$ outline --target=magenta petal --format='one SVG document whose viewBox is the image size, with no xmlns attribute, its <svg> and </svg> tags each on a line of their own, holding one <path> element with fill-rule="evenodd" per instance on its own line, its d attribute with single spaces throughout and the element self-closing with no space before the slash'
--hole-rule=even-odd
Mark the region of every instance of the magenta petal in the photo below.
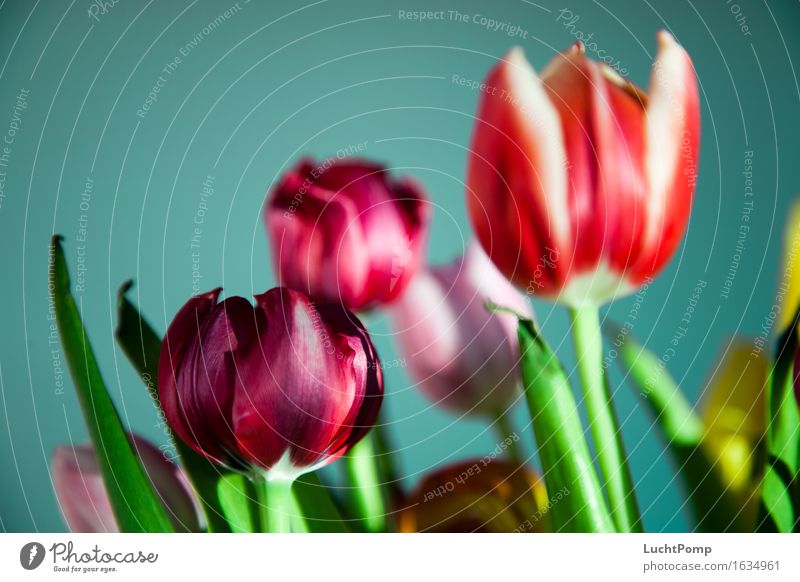
<svg viewBox="0 0 800 582">
<path fill-rule="evenodd" d="M 165 415 L 175 433 L 195 450 L 205 455 L 186 423 L 177 388 L 177 377 L 180 372 L 182 359 L 187 349 L 195 340 L 197 332 L 216 303 L 221 290 L 218 288 L 208 293 L 191 298 L 176 315 L 168 329 L 162 345 L 158 369 L 159 400 Z"/>
<path fill-rule="evenodd" d="M 317 164 L 304 160 L 293 169 L 270 191 L 265 210 L 265 222 L 273 251 L 273 265 L 281 285 L 302 291 L 322 302 L 339 303 L 351 310 L 363 310 L 390 303 L 402 293 L 419 265 L 423 262 L 429 214 L 421 187 L 411 180 L 393 180 L 385 167 L 363 160 L 347 159 L 322 161 Z"/>
<path fill-rule="evenodd" d="M 337 307 L 328 305 L 319 307 L 319 311 L 330 326 L 334 337 L 338 337 L 349 345 L 353 352 L 353 372 L 356 376 L 355 384 L 358 391 L 351 409 L 336 437 L 329 446 L 329 452 L 332 460 L 347 451 L 366 435 L 375 423 L 383 399 L 383 377 L 379 359 L 368 333 L 361 322 L 351 313 Z M 340 347 L 341 353 L 345 353 L 345 349 Z"/>
<path fill-rule="evenodd" d="M 304 292 L 324 302 L 342 302 L 346 305 L 357 305 L 364 295 L 370 273 L 369 251 L 356 206 L 346 196 L 324 191 L 315 185 L 308 188 L 293 212 L 274 206 L 268 209 L 266 218 L 271 238 L 275 267 L 281 284 Z"/>
<path fill-rule="evenodd" d="M 367 333 L 352 313 L 336 305 L 317 306 L 303 293 L 285 288 L 276 288 L 256 297 L 255 307 L 241 297 L 230 298 L 212 307 L 194 330 L 182 321 L 184 309 L 170 328 L 170 333 L 181 331 L 190 336 L 181 340 L 180 357 L 175 360 L 176 378 L 168 387 L 175 393 L 175 405 L 166 410 L 169 422 L 191 436 L 191 445 L 215 462 L 242 469 L 256 468 L 291 478 L 328 462 L 342 454 L 366 432 L 375 420 L 382 390 L 379 362 Z"/>
<path fill-rule="evenodd" d="M 352 407 L 355 394 L 355 381 L 348 373 L 348 360 L 352 361 L 353 353 L 342 353 L 330 330 L 313 305 L 301 294 L 285 289 L 274 289 L 256 298 L 263 312 L 265 325 L 260 328 L 260 347 L 236 359 L 242 382 L 235 401 L 234 420 L 240 448 L 255 463 L 268 467 L 290 450 L 294 464 L 301 466 L 314 464 L 325 454 L 333 437 Z"/>
<path fill-rule="evenodd" d="M 231 420 L 237 374 L 235 354 L 256 342 L 257 334 L 255 312 L 248 301 L 240 297 L 232 297 L 216 305 L 203 323 L 194 342 L 184 356 L 184 365 L 177 384 L 186 424 L 203 450 L 233 466 L 239 461 L 236 454 L 236 441 Z"/>
</svg>

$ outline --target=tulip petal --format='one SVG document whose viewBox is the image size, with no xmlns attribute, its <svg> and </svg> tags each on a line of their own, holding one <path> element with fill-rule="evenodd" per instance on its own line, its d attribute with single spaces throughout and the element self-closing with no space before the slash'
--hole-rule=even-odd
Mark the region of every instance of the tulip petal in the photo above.
<svg viewBox="0 0 800 582">
<path fill-rule="evenodd" d="M 306 187 L 301 201 L 295 206 L 278 206 L 279 197 L 274 199 L 266 216 L 269 232 L 272 238 L 273 257 L 276 272 L 282 285 L 308 293 L 321 301 L 332 302 L 342 302 L 346 305 L 358 304 L 365 295 L 370 273 L 370 252 L 356 206 L 348 197 L 312 184 Z"/>
<path fill-rule="evenodd" d="M 188 369 L 183 362 L 185 358 L 192 357 L 195 361 L 205 362 L 202 355 L 202 348 L 198 345 L 201 332 L 211 314 L 218 305 L 217 300 L 222 289 L 218 288 L 211 292 L 191 298 L 175 317 L 169 327 L 163 343 L 159 364 L 159 396 L 163 410 L 176 434 L 197 452 L 216 462 L 229 465 L 234 463 L 227 452 L 216 444 L 215 440 L 198 423 L 198 419 L 189 412 L 196 412 L 193 393 L 194 377 L 189 377 Z"/>
<path fill-rule="evenodd" d="M 775 331 L 778 336 L 789 328 L 794 321 L 796 313 L 800 307 L 800 202 L 796 201 L 792 205 L 788 214 L 788 218 L 784 226 L 783 241 L 783 253 L 779 283 L 785 290 L 785 298 L 781 303 Z"/>
<path fill-rule="evenodd" d="M 367 160 L 349 159 L 322 160 L 317 164 L 305 159 L 271 191 L 265 210 L 265 221 L 274 251 L 273 263 L 281 285 L 303 291 L 320 301 L 341 304 L 352 310 L 364 310 L 393 301 L 403 290 L 422 261 L 428 221 L 426 198 L 421 187 L 409 179 L 393 180 L 385 167 Z"/>
<path fill-rule="evenodd" d="M 251 304 L 243 297 L 231 297 L 214 306 L 198 331 L 197 339 L 184 356 L 184 368 L 178 380 L 178 390 L 189 424 L 201 447 L 207 451 L 215 451 L 232 467 L 236 467 L 238 462 L 236 451 L 237 444 L 231 420 L 235 388 L 235 377 L 238 373 L 235 355 L 256 343 L 258 335 L 256 318 Z"/>
<path fill-rule="evenodd" d="M 59 446 L 54 449 L 52 460 L 52 478 L 59 504 L 70 531 L 78 533 L 119 532 L 94 449 L 90 444 L 74 446 Z M 190 532 L 201 530 L 198 519 L 199 507 L 186 477 L 178 466 L 168 460 L 162 452 L 147 440 L 133 434 L 131 438 L 133 448 L 141 460 L 144 468 L 177 531 Z"/>
<path fill-rule="evenodd" d="M 425 476 L 404 502 L 397 519 L 400 532 L 504 532 L 521 531 L 530 532 L 551 531 L 549 516 L 550 505 L 559 501 L 566 495 L 565 490 L 554 492 L 550 500 L 544 485 L 544 480 L 531 470 L 516 463 L 502 459 L 496 459 L 489 465 L 480 459 L 474 459 L 447 466 Z"/>
<path fill-rule="evenodd" d="M 119 532 L 95 454 L 91 447 L 58 446 L 53 452 L 52 465 L 53 484 L 65 520 L 71 532 L 81 533 Z"/>
<path fill-rule="evenodd" d="M 558 113 L 521 49 L 515 47 L 490 72 L 479 106 L 469 159 L 468 176 L 469 191 L 467 198 L 470 215 L 479 240 L 495 264 L 522 288 L 530 285 L 529 275 L 536 271 L 541 257 L 547 255 L 550 249 L 568 249 L 570 227 L 567 194 L 566 154 Z M 538 282 L 545 292 L 555 292 L 566 276 L 568 267 L 561 260 L 542 269 Z"/>
<path fill-rule="evenodd" d="M 558 56 L 543 72 L 542 79 L 561 120 L 568 161 L 569 193 L 569 207 L 571 211 L 572 254 L 560 258 L 570 266 L 571 280 L 559 299 L 573 305 L 604 302 L 625 289 L 623 281 L 627 267 L 637 256 L 638 247 L 634 244 L 643 228 L 646 193 L 643 163 L 643 147 L 644 98 L 637 88 L 617 75 L 611 68 L 585 58 L 581 42 Z"/>
<path fill-rule="evenodd" d="M 377 418 L 383 396 L 383 380 L 382 371 L 376 350 L 363 324 L 352 314 L 332 305 L 317 307 L 320 313 L 329 326 L 333 337 L 340 343 L 347 345 L 354 355 L 351 365 L 353 370 L 355 393 L 351 409 L 342 423 L 337 434 L 332 439 L 328 448 L 329 462 L 333 461 L 350 449 L 366 435 L 373 426 Z M 346 349 L 340 344 L 339 351 L 346 354 Z"/>
<path fill-rule="evenodd" d="M 355 355 L 352 349 L 335 340 L 332 331 L 316 309 L 304 295 L 287 289 L 274 289 L 257 297 L 259 307 L 264 313 L 263 323 L 259 328 L 260 342 L 246 353 L 236 354 L 240 382 L 234 403 L 233 420 L 239 448 L 251 463 L 268 469 L 289 451 L 292 464 L 296 467 L 306 468 L 318 462 L 326 453 L 337 432 L 354 405 L 358 389 L 355 378 L 349 374 Z"/>
<path fill-rule="evenodd" d="M 530 308 L 526 300 L 497 269 L 477 242 L 473 242 L 459 259 L 447 265 L 426 269 L 419 273 L 391 312 L 394 336 L 420 389 L 430 401 L 460 413 L 477 413 L 494 417 L 506 409 L 518 393 L 518 368 L 517 319 L 507 313 L 490 313 L 485 306 L 487 299 L 523 314 L 530 314 Z"/>
<path fill-rule="evenodd" d="M 694 70 L 690 57 L 668 32 L 662 30 L 658 35 L 659 46 L 650 81 L 649 98 L 645 121 L 646 155 L 649 201 L 643 236 L 639 244 L 643 247 L 642 254 L 631 274 L 634 283 L 638 283 L 658 272 L 670 258 L 679 244 L 688 221 L 692 203 L 699 152 L 700 118 L 698 89 Z"/>
<path fill-rule="evenodd" d="M 425 213 L 421 210 L 426 206 L 410 187 L 401 194 L 395 193 L 395 197 L 372 206 L 368 212 L 363 212 L 361 216 L 364 231 L 366 235 L 366 244 L 369 249 L 371 265 L 371 274 L 366 292 L 366 297 L 382 297 L 384 304 L 391 303 L 403 290 L 416 272 L 423 252 L 425 241 L 423 225 L 427 222 L 423 217 Z M 399 208 L 402 220 L 393 219 Z M 409 199 L 399 200 L 401 195 L 409 196 Z M 362 302 L 367 305 L 366 300 Z"/>
</svg>

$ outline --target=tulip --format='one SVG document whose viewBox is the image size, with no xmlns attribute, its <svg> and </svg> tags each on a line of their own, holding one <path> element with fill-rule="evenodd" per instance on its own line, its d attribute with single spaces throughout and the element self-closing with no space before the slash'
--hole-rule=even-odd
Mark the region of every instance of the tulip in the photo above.
<svg viewBox="0 0 800 582">
<path fill-rule="evenodd" d="M 391 311 L 394 334 L 411 374 L 421 391 L 430 401 L 460 413 L 473 413 L 500 417 L 519 394 L 517 318 L 507 313 L 491 313 L 485 306 L 487 300 L 530 316 L 528 302 L 495 267 L 477 243 L 472 242 L 461 257 L 450 264 L 421 270 Z"/>
<path fill-rule="evenodd" d="M 568 492 L 557 492 L 550 501 L 543 481 L 533 470 L 509 461 L 485 458 L 470 460 L 445 467 L 425 477 L 403 503 L 398 514 L 398 529 L 403 533 L 424 532 L 497 532 L 542 532 L 551 531 L 549 510 Z"/>
<path fill-rule="evenodd" d="M 776 319 L 776 331 L 778 336 L 791 329 L 795 325 L 794 333 L 800 333 L 796 322 L 800 308 L 800 200 L 792 204 L 787 222 L 784 228 L 783 253 L 778 292 L 778 297 L 782 297 L 779 306 L 778 315 Z M 793 374 L 795 399 L 800 410 L 800 348 L 795 355 Z"/>
<path fill-rule="evenodd" d="M 352 313 L 333 305 L 317 305 L 301 292 L 276 287 L 257 297 L 255 306 L 241 296 L 218 301 L 221 288 L 193 298 L 177 313 L 167 332 L 159 364 L 159 394 L 165 415 L 174 432 L 196 451 L 214 462 L 236 469 L 254 469 L 269 479 L 294 480 L 297 476 L 324 466 L 342 455 L 364 436 L 376 418 L 383 392 L 381 367 L 369 335 Z"/>
<path fill-rule="evenodd" d="M 763 354 L 753 355 L 753 341 L 743 337 L 732 340 L 715 367 L 702 403 L 702 417 L 707 429 L 702 443 L 704 451 L 718 473 L 725 490 L 741 513 L 735 519 L 748 524 L 748 532 L 755 523 L 758 505 L 758 490 L 763 469 L 763 450 L 766 427 L 765 403 L 766 387 L 769 373 L 767 357 Z"/>
<path fill-rule="evenodd" d="M 647 94 L 604 63 L 589 61 L 580 42 L 555 58 L 538 77 L 519 48 L 512 49 L 489 74 L 479 107 L 468 164 L 468 210 L 478 238 L 500 270 L 522 288 L 573 307 L 596 306 L 636 289 L 663 269 L 681 241 L 688 220 L 695 184 L 699 142 L 699 97 L 691 59 L 667 32 L 660 32 L 658 53 Z"/>
<path fill-rule="evenodd" d="M 67 525 L 72 532 L 81 533 L 119 532 L 99 466 L 95 450 L 91 444 L 74 446 L 65 445 L 54 448 L 52 459 L 52 478 L 57 498 Z M 139 455 L 145 470 L 164 504 L 176 531 L 201 531 L 199 512 L 193 492 L 183 471 L 176 465 L 166 458 L 162 452 L 142 437 L 131 435 L 133 448 Z"/>
<path fill-rule="evenodd" d="M 273 251 L 274 268 L 280 285 L 303 291 L 321 303 L 341 303 L 350 310 L 360 311 L 387 304 L 399 297 L 423 261 L 429 214 L 426 197 L 421 187 L 410 178 L 392 179 L 385 167 L 367 161 L 346 159 L 328 160 L 318 163 L 307 158 L 290 170 L 270 192 L 265 210 L 265 222 Z"/>
<path fill-rule="evenodd" d="M 287 508 L 291 502 L 291 483 L 299 476 L 331 463 L 349 450 L 373 427 L 383 395 L 381 366 L 369 335 L 355 315 L 335 304 L 317 305 L 303 293 L 285 288 L 275 288 L 255 297 L 255 306 L 241 296 L 218 301 L 221 288 L 193 298 L 178 312 L 168 329 L 159 360 L 159 396 L 167 420 L 173 431 L 195 451 L 216 463 L 247 473 L 255 482 L 259 495 L 266 494 L 270 500 L 261 499 L 262 526 L 272 531 L 289 531 Z"/>
</svg>

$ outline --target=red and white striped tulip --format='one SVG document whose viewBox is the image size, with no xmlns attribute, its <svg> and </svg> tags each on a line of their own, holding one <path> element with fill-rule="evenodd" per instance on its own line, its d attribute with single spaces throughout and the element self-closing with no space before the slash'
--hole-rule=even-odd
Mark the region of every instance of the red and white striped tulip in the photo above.
<svg viewBox="0 0 800 582">
<path fill-rule="evenodd" d="M 598 305 L 631 292 L 662 270 L 679 245 L 688 222 L 695 184 L 700 132 L 699 96 L 693 65 L 686 51 L 664 30 L 658 34 L 658 50 L 647 93 L 604 64 L 586 58 L 581 42 L 560 54 L 537 76 L 519 47 L 511 50 L 490 72 L 483 89 L 469 157 L 467 198 L 470 216 L 479 240 L 501 271 L 518 285 L 540 296 L 575 307 Z"/>
</svg>

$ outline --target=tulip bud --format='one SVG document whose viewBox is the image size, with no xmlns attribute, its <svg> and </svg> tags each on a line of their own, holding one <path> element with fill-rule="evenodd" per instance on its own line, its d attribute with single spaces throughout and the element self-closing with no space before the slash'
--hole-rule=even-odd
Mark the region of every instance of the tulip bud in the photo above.
<svg viewBox="0 0 800 582">
<path fill-rule="evenodd" d="M 504 533 L 515 532 L 522 533 L 551 531 L 549 511 L 563 496 L 568 495 L 567 491 L 555 492 L 550 501 L 543 481 L 533 470 L 509 461 L 499 459 L 491 460 L 486 458 L 465 461 L 440 469 L 425 477 L 403 503 L 397 519 L 399 530 L 404 533 L 423 532 L 445 532 L 450 533 L 471 532 Z"/>
<path fill-rule="evenodd" d="M 308 159 L 302 161 L 271 190 L 265 210 L 265 223 L 271 242 L 276 275 L 281 285 L 302 291 L 322 303 L 340 303 L 351 310 L 360 311 L 391 302 L 401 294 L 423 260 L 428 222 L 427 200 L 420 186 L 409 178 L 391 179 L 385 167 L 362 160 L 327 160 L 318 164 Z"/>
<path fill-rule="evenodd" d="M 291 480 L 304 473 L 326 465 L 348 451 L 373 425 L 383 396 L 382 376 L 377 355 L 367 332 L 353 314 L 335 305 L 317 306 L 303 293 L 283 288 L 275 288 L 255 297 L 255 306 L 240 296 L 217 302 L 221 289 L 192 298 L 176 315 L 167 332 L 159 363 L 159 394 L 164 413 L 173 431 L 197 452 L 218 463 L 236 469 L 254 469 L 270 479 Z"/>
<path fill-rule="evenodd" d="M 517 318 L 507 313 L 491 313 L 486 306 L 486 300 L 530 316 L 529 303 L 495 267 L 477 243 L 472 243 L 461 257 L 451 264 L 422 270 L 390 312 L 396 340 L 408 364 L 410 373 L 428 400 L 461 413 L 500 415 L 511 405 L 518 392 L 519 381 L 518 364 Z"/>
<path fill-rule="evenodd" d="M 488 76 L 479 107 L 468 164 L 468 204 L 470 216 L 479 240 L 503 273 L 521 287 L 573 307 L 598 305 L 634 290 L 661 271 L 681 241 L 688 220 L 695 184 L 699 142 L 699 97 L 691 59 L 667 32 L 661 32 L 648 94 L 628 81 L 607 65 L 587 59 L 581 42 L 559 55 L 537 76 L 518 47 L 509 52 Z"/>
<path fill-rule="evenodd" d="M 94 449 L 91 444 L 75 446 L 64 445 L 54 448 L 52 459 L 52 478 L 57 498 L 65 520 L 70 530 L 77 533 L 119 532 Z M 199 512 L 193 492 L 183 471 L 176 465 L 168 460 L 162 452 L 142 437 L 132 435 L 132 446 L 141 459 L 144 468 L 163 503 L 176 531 L 200 531 Z"/>
</svg>

